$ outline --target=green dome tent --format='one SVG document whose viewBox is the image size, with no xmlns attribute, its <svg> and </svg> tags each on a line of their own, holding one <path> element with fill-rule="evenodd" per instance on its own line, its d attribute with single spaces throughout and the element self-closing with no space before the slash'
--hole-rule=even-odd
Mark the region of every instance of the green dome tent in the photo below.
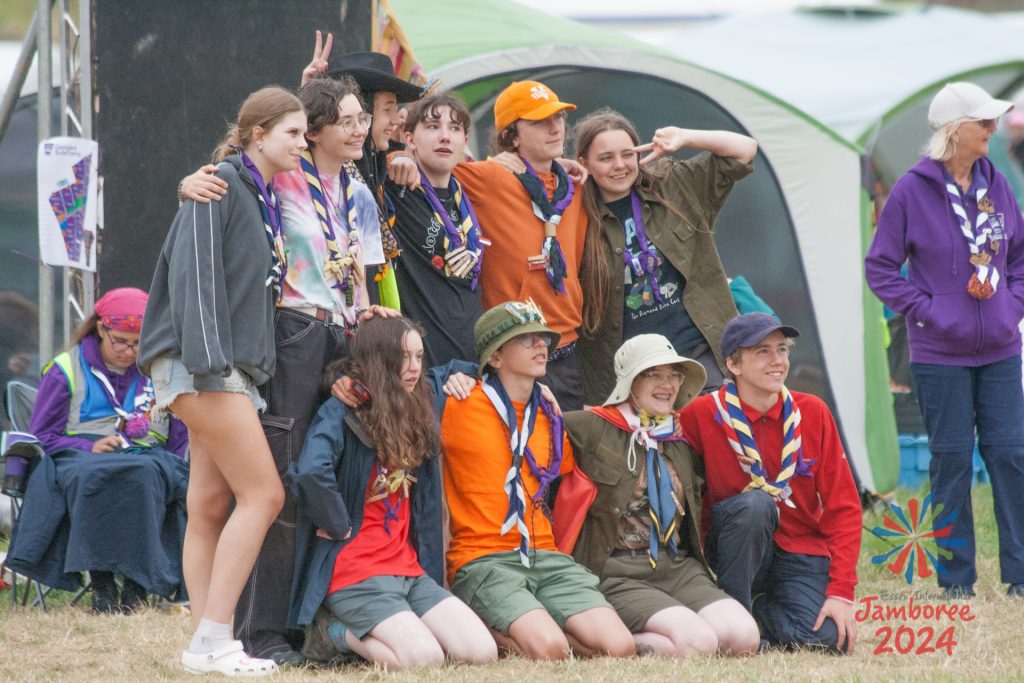
<svg viewBox="0 0 1024 683">
<path fill-rule="evenodd" d="M 866 292 L 861 274 L 862 238 L 870 217 L 869 201 L 861 186 L 861 148 L 772 94 L 621 35 L 541 13 L 510 2 L 491 0 L 392 0 L 392 6 L 425 72 L 460 92 L 474 114 L 473 149 L 480 157 L 488 152 L 494 96 L 512 80 L 535 79 L 546 82 L 562 99 L 579 105 L 569 122 L 601 106 L 611 106 L 632 119 L 646 138 L 662 125 L 735 130 L 756 137 L 760 146 L 754 174 L 737 184 L 718 221 L 716 238 L 727 274 L 744 276 L 783 319 L 804 333 L 792 362 L 790 387 L 819 394 L 831 405 L 863 489 L 885 493 L 897 485 L 898 453 L 880 326 L 881 306 Z"/>
</svg>

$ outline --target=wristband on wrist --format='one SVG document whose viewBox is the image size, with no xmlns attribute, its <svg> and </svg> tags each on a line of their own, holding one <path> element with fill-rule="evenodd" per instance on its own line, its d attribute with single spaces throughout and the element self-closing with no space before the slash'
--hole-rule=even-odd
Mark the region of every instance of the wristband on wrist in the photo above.
<svg viewBox="0 0 1024 683">
<path fill-rule="evenodd" d="M 414 161 L 413 155 L 409 152 L 405 150 L 397 150 L 392 152 L 388 153 L 387 158 L 389 166 L 395 159 L 402 158 L 407 158 Z"/>
<path fill-rule="evenodd" d="M 177 189 L 177 199 L 180 207 L 184 203 L 185 199 L 183 195 L 183 189 L 184 183 L 186 178 L 184 176 L 179 182 Z"/>
</svg>

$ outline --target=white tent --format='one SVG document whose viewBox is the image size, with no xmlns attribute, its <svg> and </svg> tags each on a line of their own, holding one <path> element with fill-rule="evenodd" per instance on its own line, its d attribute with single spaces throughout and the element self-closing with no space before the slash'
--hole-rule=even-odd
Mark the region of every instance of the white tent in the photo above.
<svg viewBox="0 0 1024 683">
<path fill-rule="evenodd" d="M 1024 85 L 1024 46 L 1019 27 L 978 12 L 927 6 L 900 12 L 867 9 L 787 11 L 751 16 L 738 16 L 676 34 L 663 43 L 664 48 L 685 59 L 704 64 L 780 98 L 824 123 L 845 139 L 865 147 L 883 180 L 890 184 L 916 162 L 929 135 L 926 114 L 930 99 L 947 81 L 970 80 L 997 96 L 1008 96 Z"/>
</svg>

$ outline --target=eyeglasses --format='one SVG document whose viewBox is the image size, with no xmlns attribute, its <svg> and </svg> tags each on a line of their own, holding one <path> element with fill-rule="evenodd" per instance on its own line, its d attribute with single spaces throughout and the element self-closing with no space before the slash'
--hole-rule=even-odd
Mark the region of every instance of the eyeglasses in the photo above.
<svg viewBox="0 0 1024 683">
<path fill-rule="evenodd" d="M 139 341 L 132 342 L 119 338 L 115 337 L 107 330 L 106 336 L 112 348 L 116 351 L 122 353 L 129 351 L 137 351 L 139 345 Z"/>
<path fill-rule="evenodd" d="M 533 348 L 539 339 L 545 347 L 550 347 L 552 343 L 552 339 L 549 335 L 538 333 L 528 333 L 514 338 L 523 348 Z"/>
<path fill-rule="evenodd" d="M 657 385 L 665 385 L 680 386 L 684 380 L 685 374 L 681 371 L 676 370 L 668 372 L 662 371 L 647 371 L 640 373 L 640 377 L 651 380 Z"/>
<path fill-rule="evenodd" d="M 352 134 L 358 129 L 369 129 L 372 121 L 372 115 L 368 113 L 364 112 L 356 117 L 349 116 L 339 120 L 334 125 L 338 126 L 347 134 Z"/>
</svg>

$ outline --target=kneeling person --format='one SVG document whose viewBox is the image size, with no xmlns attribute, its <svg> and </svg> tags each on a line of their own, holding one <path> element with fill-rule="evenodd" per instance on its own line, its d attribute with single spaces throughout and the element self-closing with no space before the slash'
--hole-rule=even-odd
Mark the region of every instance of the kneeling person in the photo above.
<svg viewBox="0 0 1024 683">
<path fill-rule="evenodd" d="M 734 380 L 715 393 L 699 397 L 682 411 L 681 419 L 686 440 L 704 460 L 707 482 L 706 506 L 711 515 L 706 547 L 721 588 L 753 612 L 768 644 L 852 652 L 856 636 L 853 603 L 862 519 L 857 490 L 831 412 L 817 396 L 789 391 L 784 385 L 789 369 L 789 349 L 798 331 L 763 313 L 749 313 L 729 321 L 721 337 L 721 351 Z"/>
<path fill-rule="evenodd" d="M 700 545 L 700 462 L 685 443 L 675 410 L 692 400 L 705 384 L 707 374 L 699 362 L 679 356 L 667 338 L 654 334 L 641 334 L 625 342 L 613 357 L 617 383 L 602 407 L 568 413 L 565 420 L 578 467 L 596 483 L 598 494 L 587 514 L 573 556 L 601 577 L 600 589 L 635 636 L 637 650 L 667 656 L 756 653 L 760 640 L 757 625 L 745 608 L 715 585 Z"/>
<path fill-rule="evenodd" d="M 506 302 L 487 311 L 474 326 L 475 347 L 480 355 L 483 376 L 465 400 L 449 399 L 442 420 L 444 489 L 450 513 L 451 541 L 447 555 L 451 592 L 465 600 L 491 628 L 500 645 L 533 659 L 564 659 L 571 648 L 579 654 L 632 655 L 635 649 L 632 637 L 598 589 L 598 578 L 556 549 L 546 501 L 552 481 L 573 468 L 572 450 L 563 434 L 561 418 L 542 397 L 536 379 L 545 375 L 549 351 L 557 345 L 559 335 L 549 329 L 539 309 L 532 303 Z"/>
<path fill-rule="evenodd" d="M 422 327 L 404 318 L 368 320 L 354 340 L 348 374 L 364 386 L 370 395 L 358 408 L 350 410 L 334 397 L 321 407 L 310 429 L 293 477 L 299 509 L 297 536 L 297 578 L 292 601 L 292 625 L 312 624 L 304 651 L 312 659 L 331 659 L 334 655 L 354 653 L 390 669 L 441 665 L 446 653 L 452 660 L 483 663 L 497 658 L 497 648 L 486 628 L 467 606 L 439 585 L 443 578 L 443 561 L 437 427 L 431 399 L 422 374 Z M 329 612 L 317 609 L 324 602 Z"/>
</svg>

